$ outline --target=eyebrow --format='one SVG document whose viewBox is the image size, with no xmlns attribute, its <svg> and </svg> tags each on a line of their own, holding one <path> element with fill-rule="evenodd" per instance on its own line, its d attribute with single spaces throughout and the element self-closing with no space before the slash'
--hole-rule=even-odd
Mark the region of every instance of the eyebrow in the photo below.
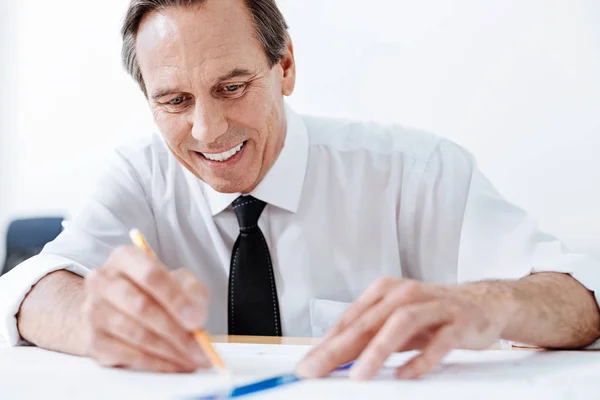
<svg viewBox="0 0 600 400">
<path fill-rule="evenodd" d="M 167 88 L 163 89 L 160 89 L 153 93 L 151 97 L 154 100 L 170 95 L 180 93 L 183 91 L 177 88 L 170 89 L 172 88 Z"/>
<path fill-rule="evenodd" d="M 220 82 L 232 79 L 234 78 L 252 76 L 250 75 L 255 75 L 255 73 L 247 69 L 236 68 L 234 69 L 228 73 L 218 78 L 219 83 Z"/>
<path fill-rule="evenodd" d="M 255 73 L 247 69 L 240 68 L 236 68 L 218 78 L 217 81 L 220 82 L 226 81 L 234 78 L 245 77 L 255 75 Z M 182 90 L 178 88 L 163 88 L 165 89 L 160 89 L 153 93 L 151 97 L 155 100 L 173 94 L 182 93 Z"/>
</svg>

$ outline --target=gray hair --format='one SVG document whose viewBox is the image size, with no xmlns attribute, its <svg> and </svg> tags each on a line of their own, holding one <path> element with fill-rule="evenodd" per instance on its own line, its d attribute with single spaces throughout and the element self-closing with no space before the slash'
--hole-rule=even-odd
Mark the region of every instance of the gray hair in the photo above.
<svg viewBox="0 0 600 400">
<path fill-rule="evenodd" d="M 145 84 L 138 63 L 135 49 L 138 30 L 142 19 L 151 12 L 173 6 L 188 7 L 203 4 L 207 0 L 131 0 L 124 19 L 121 32 L 123 41 L 122 50 L 122 60 L 124 68 L 138 83 L 143 93 L 147 96 Z M 276 4 L 275 0 L 244 0 L 252 15 L 255 27 L 255 33 L 264 48 L 267 57 L 271 67 L 279 62 L 286 53 L 288 39 L 287 24 Z"/>
</svg>

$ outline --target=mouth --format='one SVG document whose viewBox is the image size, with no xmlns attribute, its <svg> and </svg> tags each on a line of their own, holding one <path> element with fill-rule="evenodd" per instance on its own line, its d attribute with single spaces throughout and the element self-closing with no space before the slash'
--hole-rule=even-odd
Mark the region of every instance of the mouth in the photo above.
<svg viewBox="0 0 600 400">
<path fill-rule="evenodd" d="M 218 165 L 222 166 L 233 163 L 235 161 L 240 158 L 246 145 L 246 141 L 245 141 L 230 149 L 220 153 L 210 153 L 196 152 L 201 158 L 213 165 Z"/>
</svg>

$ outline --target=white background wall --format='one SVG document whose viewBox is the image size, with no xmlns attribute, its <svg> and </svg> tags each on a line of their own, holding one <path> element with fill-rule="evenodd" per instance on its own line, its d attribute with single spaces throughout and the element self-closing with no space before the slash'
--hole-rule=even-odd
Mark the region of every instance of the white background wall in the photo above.
<svg viewBox="0 0 600 400">
<path fill-rule="evenodd" d="M 542 227 L 562 237 L 572 248 L 600 255 L 600 157 L 596 156 L 600 143 L 600 2 L 595 0 L 279 0 L 295 43 L 298 68 L 298 86 L 289 103 L 299 112 L 391 121 L 430 130 L 459 142 L 476 155 L 483 170 L 508 198 L 538 217 Z M 128 0 L 93 2 L 74 0 L 4 0 L 0 2 L 1 109 L 0 114 L 0 224 L 3 228 L 9 217 L 50 213 L 66 213 L 77 206 L 102 168 L 106 153 L 116 144 L 133 135 L 147 134 L 154 128 L 142 94 L 120 66 L 120 22 Z"/>
<path fill-rule="evenodd" d="M 14 168 L 12 162 L 11 150 L 15 133 L 17 129 L 15 116 L 16 110 L 16 103 L 11 95 L 16 93 L 16 88 L 14 84 L 14 77 L 16 73 L 16 42 L 12 33 L 16 30 L 16 3 L 11 1 L 5 2 L 0 1 L 0 266 L 3 262 L 5 249 L 2 243 L 6 228 L 6 221 L 13 207 L 10 192 L 12 185 Z"/>
</svg>

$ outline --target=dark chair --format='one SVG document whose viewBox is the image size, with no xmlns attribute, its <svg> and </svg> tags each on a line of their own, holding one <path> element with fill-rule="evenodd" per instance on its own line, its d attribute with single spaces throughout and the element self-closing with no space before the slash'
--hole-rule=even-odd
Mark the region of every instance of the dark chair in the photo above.
<svg viewBox="0 0 600 400">
<path fill-rule="evenodd" d="M 53 240 L 59 235 L 62 230 L 63 217 L 46 217 L 44 218 L 34 218 L 14 220 L 10 224 L 7 232 L 6 253 L 6 259 L 4 265 L 0 271 L 0 275 L 6 273 L 19 264 L 29 258 L 38 254 L 47 243 Z"/>
</svg>

